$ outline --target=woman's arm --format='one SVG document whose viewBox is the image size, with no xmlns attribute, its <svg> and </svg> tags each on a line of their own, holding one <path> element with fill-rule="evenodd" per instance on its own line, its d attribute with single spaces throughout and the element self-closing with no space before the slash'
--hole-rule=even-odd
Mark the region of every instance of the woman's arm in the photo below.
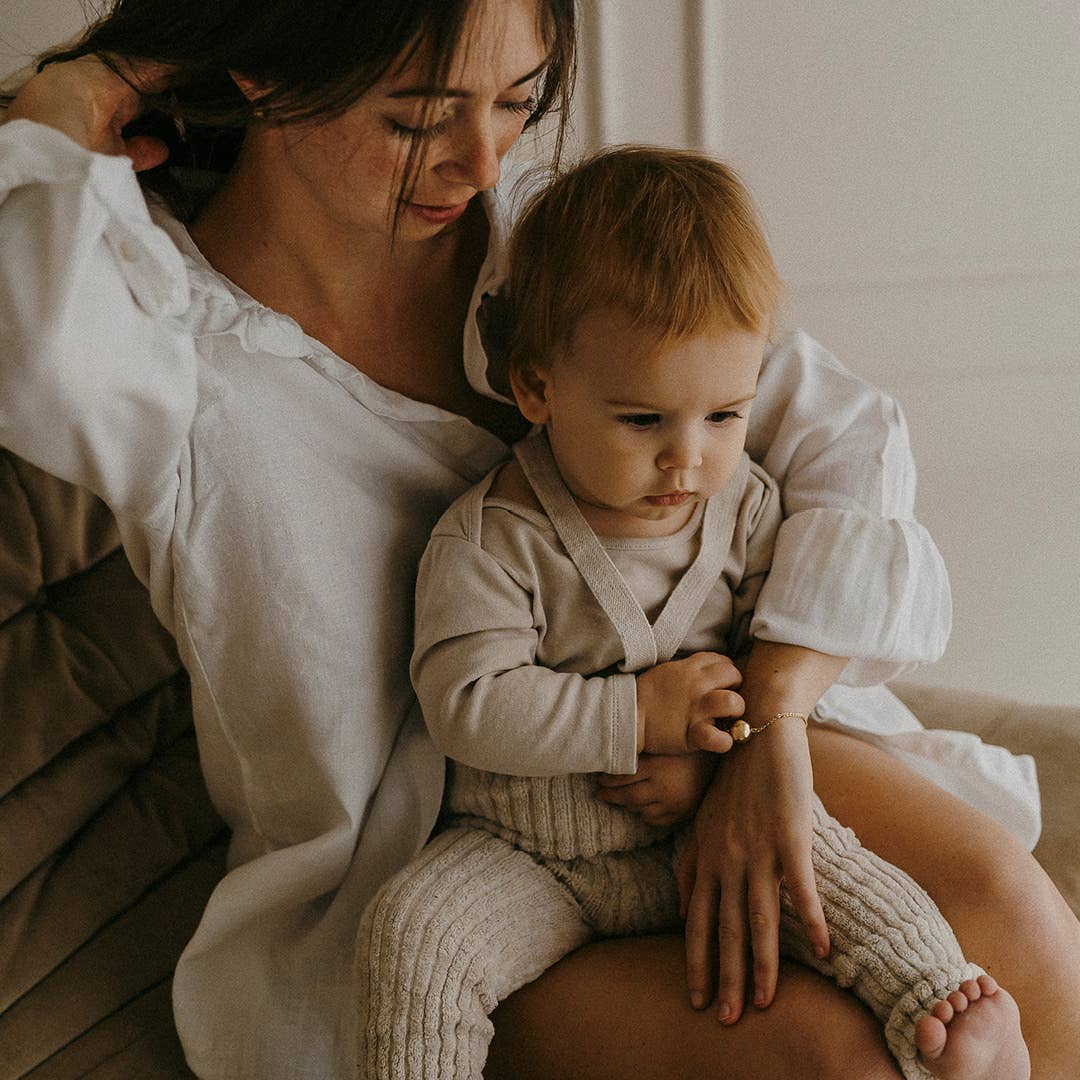
<svg viewBox="0 0 1080 1080">
<path fill-rule="evenodd" d="M 904 419 L 892 399 L 850 374 L 811 339 L 799 334 L 769 352 L 752 417 L 748 449 L 780 483 L 786 516 L 777 536 L 770 573 L 759 595 L 751 627 L 755 641 L 742 686 L 750 724 L 757 727 L 781 710 L 808 713 L 834 680 L 871 685 L 941 654 L 950 627 L 949 583 L 940 555 L 926 531 L 913 520 L 914 470 Z M 719 963 L 719 996 L 730 1023 L 742 1014 L 747 946 L 754 952 L 754 1001 L 766 1006 L 775 995 L 780 882 L 784 880 L 810 939 L 821 949 L 828 944 L 809 859 L 812 774 L 804 727 L 797 719 L 775 723 L 724 759 L 696 820 L 694 841 L 679 869 L 687 919 L 688 981 L 696 1003 L 710 1001 Z"/>
<path fill-rule="evenodd" d="M 92 63 L 52 67 L 26 84 L 11 107 L 12 120 L 0 127 L 0 443 L 45 469 L 97 492 L 118 512 L 167 528 L 170 502 L 175 504 L 176 472 L 196 405 L 194 343 L 169 321 L 188 307 L 187 275 L 179 251 L 153 223 L 127 158 L 94 153 L 55 128 L 63 124 L 94 143 L 88 103 L 70 84 L 71 69 L 93 70 Z M 62 96 L 58 71 L 70 98 Z"/>
<path fill-rule="evenodd" d="M 748 434 L 748 451 L 780 485 L 785 517 L 777 536 L 770 572 L 758 598 L 751 630 L 753 638 L 799 645 L 823 653 L 851 658 L 839 680 L 850 685 L 874 685 L 917 665 L 941 658 L 952 623 L 947 570 L 930 535 L 914 518 L 915 470 L 906 423 L 896 401 L 843 368 L 826 350 L 804 334 L 796 334 L 770 349 L 763 368 Z"/>
<path fill-rule="evenodd" d="M 683 914 L 686 919 L 687 979 L 693 1005 L 701 1008 L 713 999 L 713 988 L 718 985 L 718 1016 L 733 1023 L 743 1011 L 747 947 L 752 951 L 755 1005 L 769 1005 L 775 993 L 778 969 L 779 886 L 783 881 L 808 935 L 821 956 L 827 953 L 829 939 L 810 861 L 813 782 L 805 725 L 795 717 L 774 722 L 723 758 L 695 820 L 694 836 L 678 867 Z M 808 714 L 843 669 L 846 660 L 792 645 L 758 641 L 754 646 L 744 672 L 745 720 L 758 727 L 782 711 Z"/>
<path fill-rule="evenodd" d="M 123 128 L 138 115 L 141 107 L 139 94 L 134 87 L 139 84 L 147 92 L 161 88 L 168 71 L 163 65 L 146 62 L 132 68 L 127 82 L 95 56 L 86 56 L 68 62 L 49 65 L 22 86 L 7 111 L 7 120 L 26 119 L 52 127 L 86 149 L 103 154 L 129 157 L 136 171 L 152 168 L 166 161 L 168 150 L 161 141 L 147 136 L 123 137 Z"/>
</svg>

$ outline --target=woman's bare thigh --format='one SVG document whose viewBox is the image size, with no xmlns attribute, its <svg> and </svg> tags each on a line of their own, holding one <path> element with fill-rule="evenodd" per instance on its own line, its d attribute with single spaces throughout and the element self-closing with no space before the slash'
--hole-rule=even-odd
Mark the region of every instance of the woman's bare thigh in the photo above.
<svg viewBox="0 0 1080 1080">
<path fill-rule="evenodd" d="M 806 969 L 784 964 L 776 1000 L 766 1011 L 749 1011 L 735 1026 L 723 1027 L 710 1009 L 698 1013 L 690 1008 L 685 987 L 684 947 L 679 935 L 603 941 L 583 947 L 502 1004 L 493 1016 L 496 1031 L 484 1076 L 489 1080 L 724 1080 L 771 1080 L 785 1076 L 846 1077 L 852 1080 L 895 1080 L 899 1075 L 888 1056 L 878 1023 L 855 999 Z"/>
</svg>

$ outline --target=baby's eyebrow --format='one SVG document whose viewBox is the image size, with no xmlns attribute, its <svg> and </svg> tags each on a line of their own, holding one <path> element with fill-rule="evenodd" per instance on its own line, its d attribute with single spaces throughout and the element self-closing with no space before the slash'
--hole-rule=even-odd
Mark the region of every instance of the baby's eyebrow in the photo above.
<svg viewBox="0 0 1080 1080">
<path fill-rule="evenodd" d="M 473 96 L 471 92 L 460 88 L 428 86 L 417 86 L 404 88 L 390 92 L 385 96 L 395 99 L 418 98 L 469 98 Z M 547 66 L 548 60 L 546 59 L 533 70 L 516 80 L 511 84 L 510 88 L 515 88 L 524 84 L 537 77 Z"/>
</svg>

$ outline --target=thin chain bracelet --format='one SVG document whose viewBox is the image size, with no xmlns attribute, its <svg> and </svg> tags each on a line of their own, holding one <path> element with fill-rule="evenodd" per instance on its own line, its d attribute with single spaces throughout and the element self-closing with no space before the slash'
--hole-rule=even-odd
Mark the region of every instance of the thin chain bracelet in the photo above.
<svg viewBox="0 0 1080 1080">
<path fill-rule="evenodd" d="M 752 735 L 760 733 L 780 719 L 796 717 L 803 720 L 805 726 L 808 726 L 808 715 L 800 712 L 787 711 L 774 714 L 768 721 L 757 727 L 751 727 L 747 721 L 740 719 L 734 722 L 729 730 L 729 734 L 736 743 L 746 742 Z"/>
</svg>

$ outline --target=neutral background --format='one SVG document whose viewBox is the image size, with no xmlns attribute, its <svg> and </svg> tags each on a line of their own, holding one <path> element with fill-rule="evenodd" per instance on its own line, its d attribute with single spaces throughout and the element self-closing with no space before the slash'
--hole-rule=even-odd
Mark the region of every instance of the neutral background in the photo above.
<svg viewBox="0 0 1080 1080">
<path fill-rule="evenodd" d="M 751 4 L 705 0 L 585 0 L 581 81 L 575 111 L 575 150 L 619 140 L 703 147 L 738 168 L 758 199 L 791 297 L 786 321 L 807 329 L 853 369 L 896 395 L 906 411 L 920 471 L 919 514 L 940 544 L 952 574 L 955 614 L 954 636 L 944 661 L 918 675 L 922 681 L 1052 703 L 1080 703 L 1080 7 L 1074 0 L 774 0 Z M 80 28 L 79 0 L 0 0 L 0 73 L 20 66 L 37 49 Z"/>
</svg>

